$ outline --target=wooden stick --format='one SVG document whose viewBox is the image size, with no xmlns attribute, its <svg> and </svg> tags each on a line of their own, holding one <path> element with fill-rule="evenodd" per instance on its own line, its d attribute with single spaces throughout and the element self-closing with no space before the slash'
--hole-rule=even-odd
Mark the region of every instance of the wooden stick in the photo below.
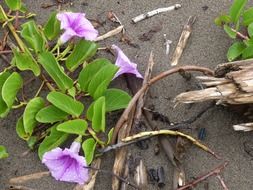
<svg viewBox="0 0 253 190">
<path fill-rule="evenodd" d="M 184 50 L 184 48 L 185 48 L 192 31 L 192 27 L 196 19 L 195 15 L 194 17 L 190 16 L 186 25 L 185 25 L 181 35 L 178 43 L 174 53 L 172 57 L 171 64 L 171 66 L 176 66 L 178 64 L 179 60 L 181 57 Z"/>
<path fill-rule="evenodd" d="M 197 177 L 197 179 L 193 181 L 192 181 L 185 185 L 177 189 L 178 190 L 185 190 L 190 188 L 194 188 L 197 184 L 205 180 L 210 177 L 215 175 L 219 175 L 224 168 L 228 165 L 228 162 L 225 162 L 209 172 L 201 176 Z"/>
<path fill-rule="evenodd" d="M 158 81 L 181 70 L 190 71 L 196 71 L 211 75 L 213 75 L 213 71 L 207 68 L 203 67 L 186 65 L 186 66 L 177 67 L 173 67 L 173 68 L 167 71 L 163 72 L 158 75 L 154 77 L 145 85 L 136 93 L 129 103 L 127 108 L 124 111 L 117 123 L 115 127 L 112 139 L 112 143 L 113 145 L 116 141 L 119 130 L 128 119 L 129 118 L 129 114 L 141 95 L 152 85 L 156 83 Z"/>
<path fill-rule="evenodd" d="M 35 190 L 35 189 L 23 186 L 10 185 L 9 188 L 9 190 Z"/>
<path fill-rule="evenodd" d="M 159 8 L 148 12 L 143 14 L 141 14 L 133 18 L 132 17 L 132 22 L 135 23 L 139 22 L 143 20 L 151 17 L 164 12 L 168 12 L 179 9 L 180 7 L 181 9 L 181 4 L 175 4 L 175 5 L 167 7 Z"/>
<path fill-rule="evenodd" d="M 48 171 L 43 171 L 45 172 L 40 172 L 27 175 L 17 177 L 13 178 L 12 177 L 9 181 L 9 183 L 13 184 L 17 184 L 26 183 L 27 181 L 39 179 L 43 177 L 51 175 L 50 174 L 50 172 Z"/>
<path fill-rule="evenodd" d="M 157 131 L 149 131 L 141 132 L 135 135 L 127 137 L 123 139 L 120 139 L 124 142 L 132 141 L 136 139 L 148 136 L 151 137 L 159 135 L 165 135 L 180 136 L 185 138 L 189 140 L 194 144 L 205 151 L 211 154 L 217 158 L 219 158 L 212 150 L 197 140 L 190 136 L 178 131 L 166 130 L 159 130 Z"/>
<path fill-rule="evenodd" d="M 122 25 L 118 27 L 102 35 L 96 38 L 98 39 L 95 40 L 96 42 L 104 40 L 108 38 L 116 35 L 123 31 L 124 26 Z"/>
</svg>

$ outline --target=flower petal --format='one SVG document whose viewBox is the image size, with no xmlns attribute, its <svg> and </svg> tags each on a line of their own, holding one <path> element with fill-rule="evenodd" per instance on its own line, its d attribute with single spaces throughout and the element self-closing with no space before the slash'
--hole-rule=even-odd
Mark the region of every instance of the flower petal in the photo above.
<svg viewBox="0 0 253 190">
<path fill-rule="evenodd" d="M 137 68 L 137 64 L 134 63 L 129 60 L 129 59 L 119 47 L 115 45 L 112 45 L 112 49 L 114 49 L 117 53 L 117 58 L 115 64 L 115 65 L 119 67 L 119 69 L 117 73 L 115 74 L 114 78 L 118 77 L 120 75 L 125 73 L 129 73 L 133 74 L 137 77 L 139 78 L 143 78 L 143 77 L 139 72 Z"/>
<path fill-rule="evenodd" d="M 60 42 L 63 44 L 67 42 L 69 40 L 77 34 L 71 30 L 67 30 L 61 35 L 60 40 Z"/>
<path fill-rule="evenodd" d="M 78 162 L 73 161 L 65 171 L 60 179 L 62 181 L 75 182 L 80 184 L 84 184 L 89 178 L 88 169 L 84 168 L 80 165 L 79 166 Z"/>
</svg>

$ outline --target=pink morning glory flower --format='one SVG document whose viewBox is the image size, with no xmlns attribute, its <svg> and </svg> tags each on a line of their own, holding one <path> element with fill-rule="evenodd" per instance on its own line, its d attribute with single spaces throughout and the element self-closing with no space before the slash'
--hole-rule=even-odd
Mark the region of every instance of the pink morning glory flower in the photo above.
<svg viewBox="0 0 253 190">
<path fill-rule="evenodd" d="M 133 74 L 137 77 L 139 78 L 143 78 L 143 77 L 139 72 L 137 69 L 137 64 L 134 63 L 129 60 L 129 59 L 118 46 L 114 45 L 112 45 L 112 49 L 116 51 L 117 53 L 117 58 L 115 64 L 115 65 L 119 67 L 119 69 L 117 73 L 115 74 L 114 78 L 118 77 L 120 75 L 125 73 L 129 73 Z"/>
<path fill-rule="evenodd" d="M 83 184 L 88 181 L 89 177 L 89 173 L 87 168 L 86 162 L 84 157 L 79 155 L 80 147 L 80 143 L 74 141 L 69 149 L 67 148 L 66 147 L 63 151 L 61 148 L 56 148 L 44 154 L 42 159 L 42 163 L 44 163 L 50 171 L 51 175 L 57 180 L 62 181 L 80 183 L 78 184 Z"/>
<path fill-rule="evenodd" d="M 63 29 L 66 31 L 61 35 L 60 39 L 61 43 L 64 43 L 71 39 L 71 38 L 75 36 L 87 39 L 92 41 L 96 39 L 98 35 L 98 32 L 93 26 L 89 20 L 85 18 L 85 14 L 83 13 L 76 13 L 68 12 L 64 12 L 62 13 L 58 13 L 57 15 L 57 19 L 60 21 L 61 25 L 61 29 Z"/>
</svg>

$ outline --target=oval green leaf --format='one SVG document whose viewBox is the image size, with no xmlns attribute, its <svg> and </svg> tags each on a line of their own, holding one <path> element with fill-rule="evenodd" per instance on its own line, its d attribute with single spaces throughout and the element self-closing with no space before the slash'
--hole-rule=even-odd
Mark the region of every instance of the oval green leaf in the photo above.
<svg viewBox="0 0 253 190">
<path fill-rule="evenodd" d="M 89 82 L 88 90 L 89 94 L 95 99 L 96 99 L 103 95 L 108 86 L 115 75 L 118 69 L 118 67 L 112 64 L 107 64 L 109 65 L 106 65 L 99 70 L 92 79 L 90 83 Z"/>
<path fill-rule="evenodd" d="M 107 89 L 105 92 L 104 97 L 105 95 L 106 108 L 106 112 L 116 111 L 117 110 L 126 108 L 131 99 L 131 96 L 127 93 L 119 89 L 115 89 L 111 88 L 113 89 Z"/>
<path fill-rule="evenodd" d="M 73 98 L 69 96 L 59 92 L 57 92 L 53 91 L 55 92 L 50 92 L 47 97 L 47 100 L 53 104 L 55 106 L 61 110 L 65 112 L 70 114 L 71 115 L 76 117 L 80 116 L 83 111 L 84 107 L 82 103 L 73 99 Z"/>
<path fill-rule="evenodd" d="M 236 32 L 232 30 L 229 26 L 225 24 L 224 27 L 225 32 L 229 35 L 230 38 L 235 39 L 237 34 L 236 33 Z"/>
<path fill-rule="evenodd" d="M 26 107 L 24 111 L 23 117 L 24 129 L 27 134 L 31 135 L 33 132 L 33 131 L 37 124 L 37 122 L 35 118 L 37 113 L 45 106 L 45 101 L 40 97 L 36 97 L 29 101 L 29 102 Z"/>
<path fill-rule="evenodd" d="M 2 94 L 0 94 L 0 117 L 2 118 L 6 116 L 9 111 L 10 110 L 5 102 L 2 97 Z M 2 88 L 5 82 L 10 75 L 10 73 L 8 72 L 2 72 L 4 73 L 0 73 L 0 92 L 2 92 Z"/>
<path fill-rule="evenodd" d="M 237 58 L 242 55 L 243 52 L 246 47 L 244 43 L 242 42 L 235 42 L 229 49 L 227 53 L 227 55 L 228 61 L 232 61 L 236 59 Z"/>
<path fill-rule="evenodd" d="M 50 131 L 50 132 L 49 136 L 45 137 L 45 138 L 39 146 L 38 153 L 40 159 L 42 159 L 42 158 L 44 154 L 45 153 L 59 146 L 68 139 L 68 134 L 64 133 L 61 132 L 56 130 L 56 127 L 52 127 Z"/>
<path fill-rule="evenodd" d="M 253 58 L 253 45 L 248 46 L 247 49 L 246 47 L 242 53 L 242 58 L 245 59 Z"/>
<path fill-rule="evenodd" d="M 6 5 L 13 11 L 19 10 L 21 7 L 21 0 L 5 0 Z"/>
<path fill-rule="evenodd" d="M 77 67 L 85 61 L 94 56 L 97 50 L 98 46 L 95 42 L 88 41 L 84 40 L 80 40 L 76 46 L 75 47 L 73 51 L 68 57 L 66 61 L 66 66 L 70 71 L 74 71 Z"/>
<path fill-rule="evenodd" d="M 23 121 L 23 117 L 20 117 L 17 122 L 16 125 L 16 132 L 18 136 L 22 139 L 26 141 L 30 138 L 30 135 L 25 132 Z"/>
<path fill-rule="evenodd" d="M 238 22 L 242 12 L 243 12 L 244 8 L 248 1 L 249 0 L 234 0 L 234 1 L 230 9 L 229 13 L 231 18 L 234 23 L 237 23 Z"/>
<path fill-rule="evenodd" d="M 81 119 L 78 119 L 74 120 L 70 120 L 60 124 L 57 126 L 57 130 L 63 132 L 71 134 L 84 135 L 85 135 L 85 131 L 87 130 L 88 125 L 86 121 Z"/>
<path fill-rule="evenodd" d="M 253 7 L 249 8 L 251 9 L 246 10 L 243 14 L 243 23 L 246 27 L 247 26 L 252 23 L 253 23 Z"/>
<path fill-rule="evenodd" d="M 248 33 L 251 38 L 253 37 L 253 23 L 251 23 L 248 27 Z"/>
<path fill-rule="evenodd" d="M 95 150 L 97 143 L 93 138 L 90 138 L 86 140 L 82 143 L 82 148 L 84 152 L 85 156 L 86 162 L 88 165 L 91 164 L 92 160 L 93 161 Z"/>
<path fill-rule="evenodd" d="M 45 50 L 46 41 L 44 36 L 43 35 L 43 34 L 38 28 L 34 20 L 32 20 L 22 24 L 22 26 L 21 35 L 35 52 L 37 53 L 42 52 L 46 51 Z"/>
<path fill-rule="evenodd" d="M 95 101 L 93 109 L 92 122 L 92 128 L 93 128 L 95 132 L 102 132 L 100 131 L 104 132 L 105 130 L 105 97 L 101 97 Z"/>
<path fill-rule="evenodd" d="M 4 146 L 0 145 L 0 159 L 7 158 L 9 155 L 7 152 L 6 148 Z"/>
<path fill-rule="evenodd" d="M 40 63 L 50 76 L 56 83 L 59 88 L 63 91 L 65 91 L 73 86 L 73 82 L 71 78 L 66 75 L 55 58 L 53 54 L 49 52 L 45 52 L 40 54 L 38 59 Z"/>
<path fill-rule="evenodd" d="M 52 105 L 50 105 L 46 107 L 41 109 L 36 115 L 36 120 L 41 123 L 52 123 L 60 121 L 67 119 L 67 117 L 69 114 L 63 111 Z"/>
<path fill-rule="evenodd" d="M 52 12 L 47 22 L 44 27 L 44 33 L 47 38 L 47 39 L 51 40 L 54 40 L 60 33 L 60 23 L 58 19 L 56 18 L 57 12 Z"/>
<path fill-rule="evenodd" d="M 13 72 L 7 79 L 4 83 L 2 89 L 2 97 L 4 101 L 8 107 L 9 108 L 11 108 L 15 100 L 17 94 L 20 88 L 22 88 L 23 83 L 23 79 L 22 78 L 17 72 Z"/>
<path fill-rule="evenodd" d="M 13 61 L 19 70 L 23 71 L 26 70 L 31 70 L 34 74 L 35 76 L 39 76 L 40 74 L 40 68 L 38 64 L 34 60 L 30 54 L 26 52 L 21 52 L 15 49 L 13 51 L 14 55 L 13 59 L 15 60 Z"/>
<path fill-rule="evenodd" d="M 85 92 L 85 91 L 87 92 L 88 91 L 88 87 L 91 80 L 100 69 L 106 65 L 111 64 L 112 64 L 109 60 L 105 59 L 96 59 L 90 63 L 85 67 L 82 70 L 79 75 L 78 82 L 80 85 L 81 90 Z"/>
</svg>

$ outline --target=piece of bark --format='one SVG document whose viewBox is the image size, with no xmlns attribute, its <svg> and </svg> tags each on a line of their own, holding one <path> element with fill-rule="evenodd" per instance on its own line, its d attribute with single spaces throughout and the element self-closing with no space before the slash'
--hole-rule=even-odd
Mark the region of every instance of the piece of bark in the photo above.
<svg viewBox="0 0 253 190">
<path fill-rule="evenodd" d="M 196 19 L 196 17 L 194 16 L 190 16 L 188 19 L 187 24 L 185 25 L 181 35 L 179 39 L 179 41 L 177 45 L 174 53 L 172 57 L 171 64 L 172 66 L 176 66 L 178 63 L 181 57 L 185 47 L 186 47 L 187 42 L 190 36 L 192 31 L 192 27 Z"/>
<path fill-rule="evenodd" d="M 202 80 L 204 84 L 206 84 L 208 88 L 202 90 L 186 92 L 179 95 L 175 98 L 176 102 L 188 103 L 201 102 L 209 100 L 217 100 L 220 105 L 220 103 L 235 104 L 248 104 L 253 103 L 253 60 L 248 60 L 246 61 L 234 62 L 222 64 L 217 67 L 215 71 L 216 77 L 198 77 L 198 79 Z"/>
<path fill-rule="evenodd" d="M 141 190 L 145 190 L 147 188 L 148 184 L 148 178 L 146 166 L 144 164 L 143 160 L 140 160 L 140 162 L 138 166 L 137 165 L 134 177 L 135 183 L 139 186 L 137 187 Z"/>
</svg>

